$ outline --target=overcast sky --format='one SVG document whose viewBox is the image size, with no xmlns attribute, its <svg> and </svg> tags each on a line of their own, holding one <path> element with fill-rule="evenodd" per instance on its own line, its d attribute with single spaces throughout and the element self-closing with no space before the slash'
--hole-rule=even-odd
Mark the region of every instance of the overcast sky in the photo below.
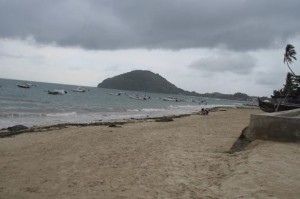
<svg viewBox="0 0 300 199">
<path fill-rule="evenodd" d="M 211 0 L 207 1 L 197 0 L 64 0 L 0 0 L 0 78 L 20 79 L 25 80 L 92 86 L 96 86 L 106 78 L 134 70 L 148 70 L 159 74 L 178 87 L 187 90 L 201 93 L 210 92 L 230 93 L 241 92 L 257 96 L 270 96 L 275 89 L 282 88 L 288 68 L 283 62 L 283 55 L 286 44 L 291 43 L 300 53 L 300 0 Z M 291 66 L 296 74 L 300 74 L 300 63 L 296 61 Z"/>
</svg>

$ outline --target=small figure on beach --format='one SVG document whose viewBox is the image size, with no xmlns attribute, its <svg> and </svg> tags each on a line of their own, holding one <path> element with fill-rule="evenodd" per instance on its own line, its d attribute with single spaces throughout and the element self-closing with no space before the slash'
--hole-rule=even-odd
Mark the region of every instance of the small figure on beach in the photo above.
<svg viewBox="0 0 300 199">
<path fill-rule="evenodd" d="M 203 115 L 208 115 L 209 114 L 209 110 L 207 109 L 202 108 L 200 114 Z"/>
<path fill-rule="evenodd" d="M 209 114 L 209 110 L 207 109 L 205 109 L 205 114 L 208 115 Z"/>
</svg>

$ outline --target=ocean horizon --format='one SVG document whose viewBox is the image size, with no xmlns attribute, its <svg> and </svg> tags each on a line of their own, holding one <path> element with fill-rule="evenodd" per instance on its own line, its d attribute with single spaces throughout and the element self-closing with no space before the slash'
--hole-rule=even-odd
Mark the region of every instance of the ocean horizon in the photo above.
<svg viewBox="0 0 300 199">
<path fill-rule="evenodd" d="M 218 106 L 242 106 L 245 102 L 241 101 L 207 98 L 202 98 L 190 96 L 155 93 L 151 93 L 136 91 L 121 90 L 72 85 L 49 83 L 30 81 L 6 79 L 0 78 L 0 128 L 6 128 L 12 126 L 21 124 L 29 127 L 37 125 L 50 125 L 68 123 L 87 123 L 115 121 L 130 119 L 138 119 L 152 117 L 158 117 L 197 113 L 203 108 L 210 108 Z M 56 90 L 63 90 L 67 93 L 54 95 L 49 93 Z M 18 86 L 28 85 L 30 88 L 23 88 Z M 81 93 L 82 89 L 86 92 Z"/>
</svg>

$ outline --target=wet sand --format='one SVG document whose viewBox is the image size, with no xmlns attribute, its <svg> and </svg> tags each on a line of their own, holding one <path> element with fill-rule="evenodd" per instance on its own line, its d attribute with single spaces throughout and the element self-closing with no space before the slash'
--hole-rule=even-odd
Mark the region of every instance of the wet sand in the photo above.
<svg viewBox="0 0 300 199">
<path fill-rule="evenodd" d="M 284 143 L 265 141 L 254 141 L 244 151 L 232 154 L 228 153 L 229 149 L 241 133 L 242 129 L 249 124 L 250 114 L 261 112 L 257 109 L 228 109 L 223 111 L 211 112 L 208 116 L 194 115 L 178 118 L 168 122 L 157 122 L 153 120 L 144 120 L 127 123 L 116 127 L 100 126 L 70 127 L 51 131 L 21 134 L 13 137 L 0 139 L 0 198 L 28 198 L 32 199 L 49 198 L 160 198 L 273 198 L 300 198 L 300 150 L 299 143 Z"/>
</svg>

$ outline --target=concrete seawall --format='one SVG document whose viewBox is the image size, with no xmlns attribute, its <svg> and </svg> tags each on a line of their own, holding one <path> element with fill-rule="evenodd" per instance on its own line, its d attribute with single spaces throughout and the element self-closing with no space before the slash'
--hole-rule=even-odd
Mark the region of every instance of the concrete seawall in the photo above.
<svg viewBox="0 0 300 199">
<path fill-rule="evenodd" d="M 251 115 L 249 127 L 245 133 L 246 137 L 251 140 L 260 139 L 269 140 L 286 141 L 290 141 L 294 142 L 300 140 L 300 109 L 294 109 L 294 110 L 278 112 L 270 113 L 265 113 L 261 114 Z"/>
<path fill-rule="evenodd" d="M 235 152 L 243 150 L 250 142 L 257 139 L 277 141 L 291 142 L 295 142 L 300 141 L 300 109 L 294 109 L 294 110 L 278 112 L 270 113 L 255 114 L 250 116 L 250 122 L 249 126 L 242 131 L 241 135 L 238 139 L 233 145 L 230 152 Z"/>
</svg>

